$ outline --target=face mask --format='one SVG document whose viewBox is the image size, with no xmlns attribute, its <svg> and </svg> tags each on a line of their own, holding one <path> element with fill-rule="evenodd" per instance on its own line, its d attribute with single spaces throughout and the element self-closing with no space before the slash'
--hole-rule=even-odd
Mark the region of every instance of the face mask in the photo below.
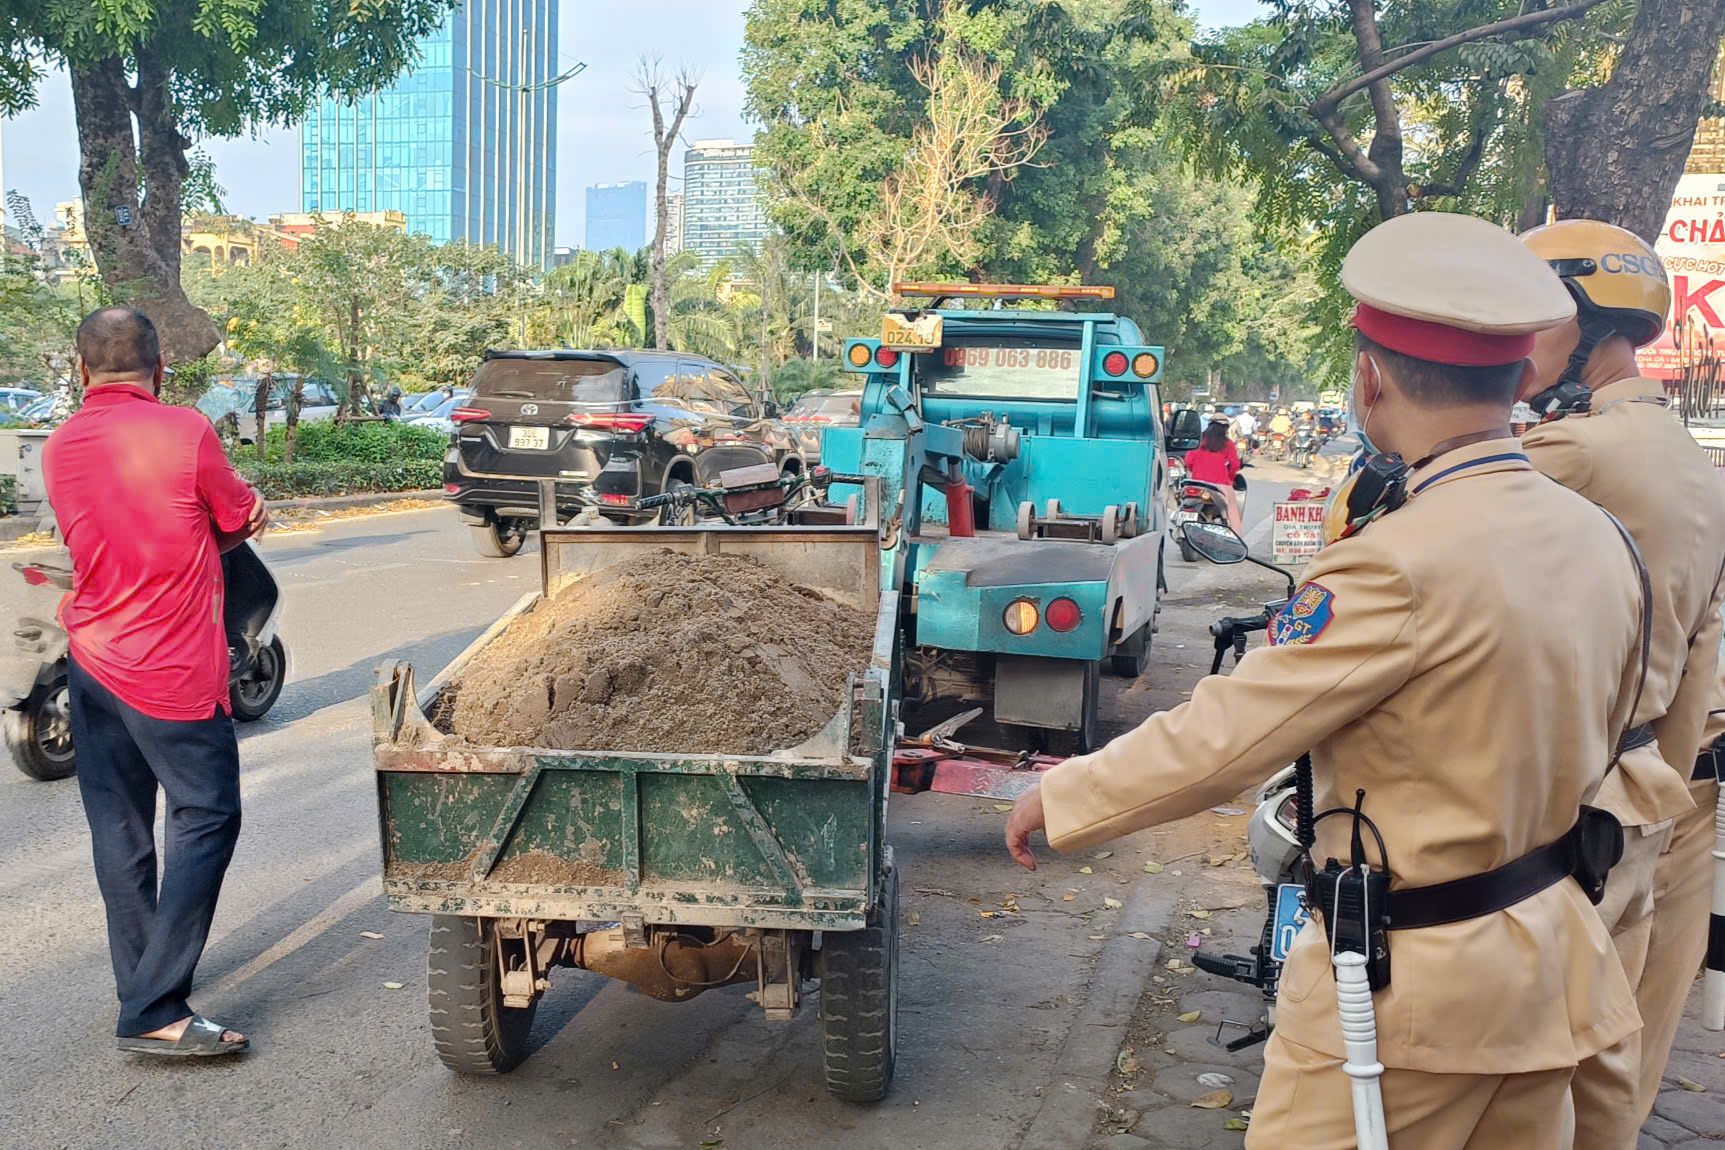
<svg viewBox="0 0 1725 1150">
<path fill-rule="evenodd" d="M 1380 450 L 1369 437 L 1366 428 L 1376 403 L 1368 406 L 1362 418 L 1357 412 L 1358 374 L 1351 383 L 1349 397 L 1349 430 L 1358 440 L 1366 456 L 1381 454 Z M 1381 369 L 1372 358 L 1373 367 L 1377 369 L 1381 379 Z"/>
</svg>

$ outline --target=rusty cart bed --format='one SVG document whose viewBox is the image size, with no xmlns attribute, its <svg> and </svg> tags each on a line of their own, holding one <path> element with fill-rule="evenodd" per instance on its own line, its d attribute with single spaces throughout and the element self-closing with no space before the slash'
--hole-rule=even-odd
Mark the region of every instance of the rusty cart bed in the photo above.
<svg viewBox="0 0 1725 1150">
<path fill-rule="evenodd" d="M 681 1001 L 715 985 L 747 982 L 770 1017 L 788 1019 L 797 1012 L 807 979 L 819 978 L 826 1084 L 838 1096 L 864 1102 L 884 1095 L 892 1073 L 896 1008 L 897 877 L 883 833 L 897 695 L 898 596 L 880 594 L 879 530 L 872 518 L 859 525 L 739 527 L 564 527 L 541 532 L 541 590 L 524 598 L 421 690 L 406 663 L 384 664 L 373 692 L 374 741 L 385 892 L 392 910 L 432 914 L 428 976 L 434 1039 L 444 1063 L 461 1072 L 497 1073 L 519 1063 L 537 1002 L 554 966 L 575 966 L 622 979 L 664 1000 Z M 842 705 L 822 731 L 803 743 L 757 757 L 457 745 L 429 722 L 440 693 L 466 662 L 518 616 L 574 580 L 642 553 L 643 547 L 750 556 L 795 582 L 877 612 L 870 664 L 850 678 Z"/>
</svg>

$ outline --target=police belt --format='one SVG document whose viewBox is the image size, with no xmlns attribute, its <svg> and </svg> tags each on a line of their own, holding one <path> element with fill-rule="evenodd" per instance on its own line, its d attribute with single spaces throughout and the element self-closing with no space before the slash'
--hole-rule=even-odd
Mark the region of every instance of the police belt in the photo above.
<svg viewBox="0 0 1725 1150">
<path fill-rule="evenodd" d="M 1511 907 L 1570 877 L 1575 877 L 1595 906 L 1603 898 L 1606 874 L 1621 856 L 1624 832 L 1615 817 L 1601 810 L 1584 806 L 1577 822 L 1564 836 L 1493 870 L 1442 883 L 1387 892 L 1383 926 L 1389 930 L 1416 929 L 1469 920 Z M 1334 904 L 1336 875 L 1318 872 L 1307 883 L 1308 905 L 1319 911 Z"/>
<path fill-rule="evenodd" d="M 1696 758 L 1690 781 L 1720 781 L 1720 758 L 1725 755 L 1725 749 L 1720 746 L 1720 742 L 1725 742 L 1725 737 L 1703 749 Z"/>
</svg>

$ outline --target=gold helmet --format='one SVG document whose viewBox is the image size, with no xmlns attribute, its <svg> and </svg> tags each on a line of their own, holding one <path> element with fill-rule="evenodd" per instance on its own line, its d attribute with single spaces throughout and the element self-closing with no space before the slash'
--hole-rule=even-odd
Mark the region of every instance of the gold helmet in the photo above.
<svg viewBox="0 0 1725 1150">
<path fill-rule="evenodd" d="M 1584 332 L 1591 324 L 1609 327 L 1627 337 L 1638 347 L 1651 343 L 1662 332 L 1673 297 L 1663 262 L 1653 248 L 1635 234 L 1611 224 L 1590 219 L 1569 219 L 1531 230 L 1522 237 L 1529 248 L 1551 265 L 1575 298 Z"/>
</svg>

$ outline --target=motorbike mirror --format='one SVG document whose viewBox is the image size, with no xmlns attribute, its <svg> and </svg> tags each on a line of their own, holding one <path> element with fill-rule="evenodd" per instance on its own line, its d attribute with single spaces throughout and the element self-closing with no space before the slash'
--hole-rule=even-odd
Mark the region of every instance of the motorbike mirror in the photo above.
<svg viewBox="0 0 1725 1150">
<path fill-rule="evenodd" d="M 1199 554 L 1212 563 L 1227 565 L 1243 562 L 1248 558 L 1248 547 L 1242 538 L 1225 524 L 1206 521 L 1189 521 L 1182 524 L 1182 533 L 1187 543 Z"/>
</svg>

